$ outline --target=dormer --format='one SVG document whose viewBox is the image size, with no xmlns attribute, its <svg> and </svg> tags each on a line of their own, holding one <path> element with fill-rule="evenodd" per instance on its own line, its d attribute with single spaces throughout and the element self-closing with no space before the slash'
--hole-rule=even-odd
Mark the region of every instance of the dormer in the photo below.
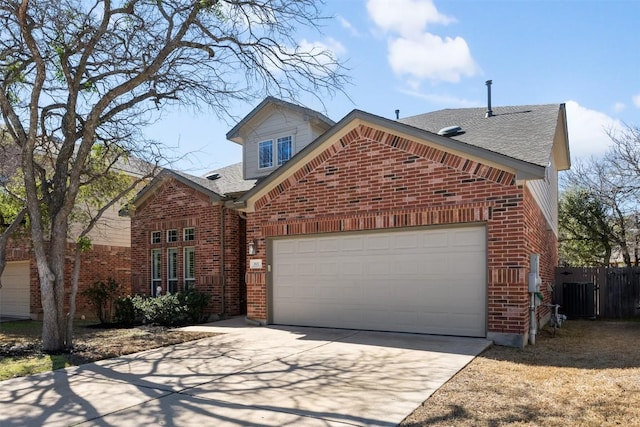
<svg viewBox="0 0 640 427">
<path fill-rule="evenodd" d="M 230 140 L 243 146 L 243 180 L 255 179 L 267 176 L 334 125 L 334 122 L 319 112 L 269 96 L 257 106 L 232 129 L 225 136 Z"/>
</svg>

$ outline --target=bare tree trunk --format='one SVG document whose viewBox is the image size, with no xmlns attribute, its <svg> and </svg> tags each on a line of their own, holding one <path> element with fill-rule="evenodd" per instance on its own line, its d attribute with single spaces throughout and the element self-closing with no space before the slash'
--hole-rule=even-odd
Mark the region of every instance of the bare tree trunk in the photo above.
<svg viewBox="0 0 640 427">
<path fill-rule="evenodd" d="M 64 224 L 59 224 L 53 219 L 51 228 L 49 252 L 48 260 L 44 250 L 40 257 L 36 252 L 36 259 L 40 275 L 42 302 L 44 315 L 42 343 L 44 351 L 51 352 L 62 351 L 65 347 L 66 316 L 64 310 L 65 276 L 66 234 L 66 228 Z"/>
</svg>

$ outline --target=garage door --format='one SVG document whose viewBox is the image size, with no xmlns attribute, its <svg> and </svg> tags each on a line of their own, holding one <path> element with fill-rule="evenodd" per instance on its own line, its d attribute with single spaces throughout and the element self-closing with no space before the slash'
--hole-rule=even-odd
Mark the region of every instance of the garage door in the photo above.
<svg viewBox="0 0 640 427">
<path fill-rule="evenodd" d="M 30 299 L 29 270 L 29 262 L 8 262 L 2 275 L 2 288 L 0 288 L 0 316 L 21 317 L 28 318 L 30 315 Z"/>
<path fill-rule="evenodd" d="M 282 324 L 484 337 L 486 333 L 486 232 L 484 226 L 439 229 L 424 229 L 388 232 L 375 232 L 273 240 L 272 323 Z"/>
</svg>

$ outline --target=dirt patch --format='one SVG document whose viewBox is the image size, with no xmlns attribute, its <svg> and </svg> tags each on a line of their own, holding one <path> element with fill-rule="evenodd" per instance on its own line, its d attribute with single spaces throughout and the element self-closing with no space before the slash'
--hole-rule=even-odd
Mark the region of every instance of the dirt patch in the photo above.
<svg viewBox="0 0 640 427">
<path fill-rule="evenodd" d="M 565 324 L 553 338 L 548 331 L 542 331 L 535 346 L 528 346 L 524 350 L 494 346 L 483 353 L 436 392 L 400 424 L 405 427 L 426 426 L 594 426 L 621 426 L 640 425 L 640 349 L 640 322 L 584 321 L 570 321 Z"/>
<path fill-rule="evenodd" d="M 73 351 L 63 354 L 71 365 L 77 365 L 160 347 L 182 343 L 212 336 L 217 334 L 205 332 L 190 332 L 158 326 L 142 326 L 130 328 L 116 327 L 98 327 L 94 325 L 87 324 L 75 326 L 74 342 Z M 41 322 L 28 321 L 24 322 L 12 322 L 0 324 L 0 358 L 23 359 L 43 356 L 41 349 Z"/>
</svg>

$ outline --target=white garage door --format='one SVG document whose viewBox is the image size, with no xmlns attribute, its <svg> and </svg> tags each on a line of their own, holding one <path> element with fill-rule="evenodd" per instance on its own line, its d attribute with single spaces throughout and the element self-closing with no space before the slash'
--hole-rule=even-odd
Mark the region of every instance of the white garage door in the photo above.
<svg viewBox="0 0 640 427">
<path fill-rule="evenodd" d="M 272 281 L 273 323 L 282 324 L 484 337 L 486 333 L 486 234 L 484 226 L 438 229 L 423 229 L 402 231 L 292 238 L 273 241 L 273 276 Z"/>
<path fill-rule="evenodd" d="M 29 262 L 8 262 L 2 275 L 2 288 L 0 288 L 0 316 L 21 317 L 28 318 L 30 315 L 30 295 Z"/>
</svg>

